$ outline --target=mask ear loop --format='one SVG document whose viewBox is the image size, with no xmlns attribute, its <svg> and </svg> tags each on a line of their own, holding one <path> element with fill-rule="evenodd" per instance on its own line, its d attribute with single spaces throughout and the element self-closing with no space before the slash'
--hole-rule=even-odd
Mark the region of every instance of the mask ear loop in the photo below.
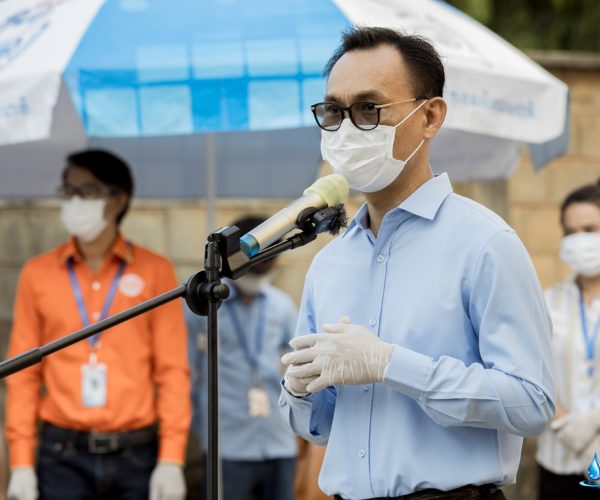
<svg viewBox="0 0 600 500">
<path fill-rule="evenodd" d="M 425 100 L 414 109 L 406 116 L 396 125 L 393 127 L 395 128 L 399 127 L 401 125 L 405 122 L 415 113 L 429 100 Z"/>
<path fill-rule="evenodd" d="M 425 100 L 420 104 L 410 113 L 395 126 L 393 127 L 395 128 L 399 127 L 401 125 L 407 120 L 423 106 L 428 100 Z M 419 150 L 425 141 L 424 137 L 416 148 L 409 156 L 404 162 L 406 164 Z"/>
<path fill-rule="evenodd" d="M 405 164 L 416 154 L 421 147 L 425 141 L 425 139 L 424 137 L 416 148 L 405 161 Z"/>
</svg>

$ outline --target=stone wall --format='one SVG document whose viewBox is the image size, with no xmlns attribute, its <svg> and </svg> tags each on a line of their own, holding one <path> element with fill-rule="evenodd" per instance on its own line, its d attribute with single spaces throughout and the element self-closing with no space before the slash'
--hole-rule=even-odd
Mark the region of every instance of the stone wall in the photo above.
<svg viewBox="0 0 600 500">
<path fill-rule="evenodd" d="M 558 224 L 560 203 L 570 191 L 584 184 L 596 182 L 600 177 L 600 55 L 543 53 L 532 55 L 555 75 L 569 85 L 571 97 L 571 139 L 568 154 L 552 162 L 539 173 L 534 173 L 528 164 L 528 159 L 524 157 L 522 164 L 508 182 L 507 193 L 508 219 L 524 241 L 533 259 L 543 285 L 547 286 L 564 278 L 569 272 L 557 256 L 562 235 Z"/>
</svg>

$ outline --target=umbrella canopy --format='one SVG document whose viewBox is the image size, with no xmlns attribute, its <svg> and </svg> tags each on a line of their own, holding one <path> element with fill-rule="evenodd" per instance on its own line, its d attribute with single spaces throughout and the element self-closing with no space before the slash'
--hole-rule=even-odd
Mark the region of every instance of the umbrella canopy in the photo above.
<svg viewBox="0 0 600 500">
<path fill-rule="evenodd" d="M 437 171 L 448 171 L 456 179 L 496 178 L 508 175 L 517 163 L 522 143 L 535 147 L 534 159 L 541 165 L 566 149 L 567 87 L 487 29 L 442 2 L 427 0 L 288 0 L 202 0 L 106 0 L 6 0 L 0 4 L 0 144 L 4 143 L 0 168 L 0 195 L 47 194 L 54 188 L 22 174 L 44 160 L 49 178 L 51 157 L 86 143 L 112 148 L 130 160 L 141 180 L 139 195 L 203 196 L 201 169 L 216 160 L 219 195 L 292 196 L 314 178 L 319 157 L 318 134 L 307 106 L 322 99 L 325 84 L 319 73 L 338 41 L 341 29 L 350 24 L 389 26 L 430 37 L 446 64 L 449 111 L 446 123 L 432 145 L 432 164 Z M 54 174 L 63 164 L 57 159 Z"/>
<path fill-rule="evenodd" d="M 309 123 L 308 103 L 322 94 L 321 69 L 324 53 L 315 59 L 317 49 L 333 50 L 338 38 L 327 28 L 328 43 L 317 35 L 323 28 L 314 18 L 332 19 L 318 14 L 324 10 L 314 1 L 312 10 L 299 19 L 277 0 L 261 0 L 267 16 L 242 2 L 175 0 L 169 2 L 134 0 L 75 0 L 61 1 L 9 0 L 0 4 L 0 46 L 7 48 L 0 52 L 0 87 L 12 91 L 0 93 L 11 113 L 0 113 L 0 143 L 4 143 L 0 172 L 0 196 L 52 195 L 65 152 L 85 145 L 106 147 L 124 156 L 132 164 L 137 180 L 138 196 L 210 196 L 210 179 L 215 177 L 212 193 L 222 196 L 292 197 L 313 181 L 320 163 L 317 129 L 304 127 Z M 291 24 L 308 35 L 299 61 L 296 50 L 284 39 Z M 325 8 L 335 12 L 340 23 L 344 18 L 332 4 Z M 43 69 L 31 71 L 42 58 Z M 57 44 L 61 34 L 69 38 Z M 218 175 L 210 175 L 216 167 Z"/>
</svg>

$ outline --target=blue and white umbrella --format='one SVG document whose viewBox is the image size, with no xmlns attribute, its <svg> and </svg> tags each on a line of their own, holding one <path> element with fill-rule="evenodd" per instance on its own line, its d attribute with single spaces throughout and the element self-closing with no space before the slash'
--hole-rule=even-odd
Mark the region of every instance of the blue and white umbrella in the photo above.
<svg viewBox="0 0 600 500">
<path fill-rule="evenodd" d="M 87 144 L 106 146 L 124 155 L 135 166 L 141 196 L 205 196 L 201 171 L 212 163 L 217 167 L 217 194 L 229 196 L 294 196 L 314 178 L 319 158 L 319 133 L 309 112 L 309 105 L 322 99 L 325 84 L 320 73 L 326 60 L 339 41 L 341 29 L 351 24 L 387 26 L 430 37 L 444 59 L 447 73 L 446 98 L 450 104 L 446 123 L 432 146 L 432 164 L 436 170 L 447 171 L 457 180 L 505 178 L 517 166 L 522 143 L 532 146 L 537 167 L 566 150 L 568 93 L 565 85 L 486 28 L 445 3 L 431 0 L 174 0 L 6 0 L 0 3 L 0 145 L 0 196 L 51 194 L 64 151 Z"/>
</svg>

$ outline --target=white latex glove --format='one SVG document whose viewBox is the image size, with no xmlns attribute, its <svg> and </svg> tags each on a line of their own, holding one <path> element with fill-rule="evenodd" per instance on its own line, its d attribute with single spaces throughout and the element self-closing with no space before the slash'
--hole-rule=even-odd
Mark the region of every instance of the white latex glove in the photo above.
<svg viewBox="0 0 600 500">
<path fill-rule="evenodd" d="M 320 333 L 297 337 L 289 343 L 296 350 L 283 356 L 282 361 L 285 365 L 290 365 L 287 371 L 287 376 L 302 379 L 317 377 L 306 386 L 306 392 L 317 392 L 329 386 L 338 385 L 355 385 L 382 382 L 391 358 L 394 347 L 380 339 L 363 326 L 350 324 L 345 317 L 344 322 L 323 325 L 326 333 Z"/>
<path fill-rule="evenodd" d="M 284 376 L 284 386 L 287 391 L 292 395 L 296 397 L 305 397 L 310 393 L 307 389 L 308 384 L 317 379 L 317 376 L 310 377 L 304 378 L 300 378 L 289 374 L 290 367 L 288 367 Z"/>
<path fill-rule="evenodd" d="M 38 497 L 38 489 L 37 478 L 33 467 L 16 467 L 11 470 L 11 477 L 8 487 L 7 496 L 8 500 L 36 500 Z"/>
<path fill-rule="evenodd" d="M 589 443 L 577 457 L 580 461 L 583 470 L 587 470 L 587 468 L 593 460 L 595 455 L 600 455 L 600 434 L 595 435 Z"/>
<path fill-rule="evenodd" d="M 596 409 L 591 411 L 583 413 L 570 413 L 553 421 L 550 426 L 560 440 L 569 448 L 577 454 L 581 453 L 590 443 L 595 436 L 600 430 L 600 410 Z"/>
<path fill-rule="evenodd" d="M 186 493 L 186 487 L 182 465 L 173 462 L 159 461 L 152 473 L 150 480 L 150 500 L 184 500 Z"/>
</svg>

